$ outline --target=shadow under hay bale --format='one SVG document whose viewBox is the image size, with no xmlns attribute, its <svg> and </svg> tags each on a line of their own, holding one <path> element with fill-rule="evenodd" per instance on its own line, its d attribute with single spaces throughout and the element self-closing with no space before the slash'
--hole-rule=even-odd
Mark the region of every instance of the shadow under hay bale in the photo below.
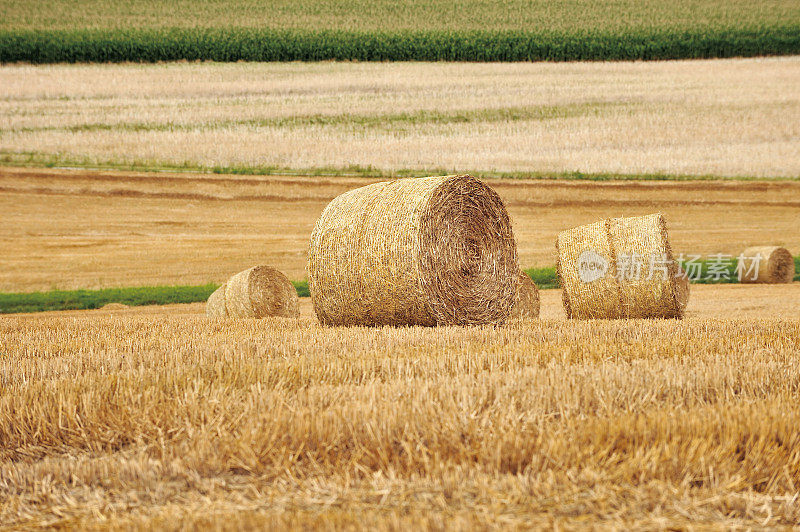
<svg viewBox="0 0 800 532">
<path fill-rule="evenodd" d="M 557 239 L 557 270 L 567 317 L 580 319 L 601 318 L 681 318 L 688 300 L 688 280 L 679 279 L 679 265 L 674 261 L 663 215 L 656 214 L 638 217 L 609 219 L 561 232 Z"/>
<path fill-rule="evenodd" d="M 756 246 L 745 249 L 740 267 L 742 275 L 741 282 L 746 283 L 779 284 L 792 282 L 795 274 L 794 260 L 790 252 L 785 248 L 774 246 Z"/>
<path fill-rule="evenodd" d="M 524 272 L 520 272 L 519 277 L 520 281 L 514 306 L 511 313 L 510 318 L 516 319 L 525 318 L 538 318 L 540 313 L 540 300 L 538 287 L 532 279 Z"/>
<path fill-rule="evenodd" d="M 225 308 L 228 317 L 241 318 L 285 317 L 292 318 L 299 318 L 299 302 L 296 290 L 287 277 L 276 269 L 269 266 L 256 266 L 232 276 L 225 285 Z"/>
<path fill-rule="evenodd" d="M 227 313 L 225 299 L 226 284 L 224 283 L 210 295 L 206 303 L 206 316 L 210 318 L 222 318 L 227 317 Z"/>
<path fill-rule="evenodd" d="M 508 318 L 514 303 L 519 280 L 516 247 L 509 218 L 501 199 L 493 190 L 471 176 L 461 175 L 397 180 L 373 184 L 347 192 L 334 199 L 324 210 L 312 233 L 308 265 L 309 289 L 316 314 L 322 323 L 329 325 L 455 325 L 500 324 Z"/>
</svg>

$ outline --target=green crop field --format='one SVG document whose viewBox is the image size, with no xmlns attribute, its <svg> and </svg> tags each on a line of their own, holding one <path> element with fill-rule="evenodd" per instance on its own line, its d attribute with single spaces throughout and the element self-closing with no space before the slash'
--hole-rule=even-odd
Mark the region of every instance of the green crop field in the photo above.
<svg viewBox="0 0 800 532">
<path fill-rule="evenodd" d="M 7 1 L 0 4 L 0 61 L 60 62 L 101 61 L 151 61 L 185 59 L 240 60 L 310 60 L 333 59 L 380 60 L 469 60 L 473 61 L 647 59 L 691 58 L 791 54 L 800 52 L 800 3 L 787 0 L 754 1 L 682 0 L 673 3 L 656 0 L 587 1 L 583 0 L 489 2 L 481 0 L 411 2 L 369 1 L 287 1 L 254 2 L 249 0 L 193 2 L 187 0 L 112 2 L 55 0 L 44 9 L 39 2 Z"/>
</svg>

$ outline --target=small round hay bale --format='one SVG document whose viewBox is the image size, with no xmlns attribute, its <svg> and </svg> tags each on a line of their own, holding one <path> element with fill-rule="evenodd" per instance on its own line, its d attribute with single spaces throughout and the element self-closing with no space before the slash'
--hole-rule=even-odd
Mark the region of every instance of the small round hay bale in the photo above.
<svg viewBox="0 0 800 532">
<path fill-rule="evenodd" d="M 397 180 L 373 184 L 347 192 L 334 199 L 323 212 L 312 233 L 308 265 L 309 289 L 316 314 L 324 325 L 458 325 L 501 324 L 508 318 L 516 296 L 518 272 L 516 247 L 509 218 L 501 199 L 493 190 L 471 176 L 461 175 Z"/>
<path fill-rule="evenodd" d="M 127 309 L 130 307 L 128 305 L 116 302 L 110 302 L 112 303 L 108 303 L 99 308 L 102 310 L 122 310 Z"/>
<path fill-rule="evenodd" d="M 556 245 L 558 256 L 558 271 L 567 317 L 584 319 L 597 318 L 682 318 L 684 308 L 679 299 L 682 295 L 678 274 L 678 263 L 674 261 L 663 215 L 655 214 L 646 216 L 610 219 L 564 231 L 559 234 Z"/>
<path fill-rule="evenodd" d="M 299 317 L 299 304 L 296 290 L 287 277 L 275 268 L 263 265 L 254 267 L 239 273 L 231 277 L 226 284 L 225 295 L 225 306 L 228 317 L 245 318 L 284 317 L 295 318 Z"/>
<path fill-rule="evenodd" d="M 531 318 L 535 319 L 539 317 L 540 309 L 540 301 L 538 288 L 534 281 L 524 272 L 519 272 L 519 282 L 517 296 L 510 317 L 514 319 L 527 318 Z"/>
<path fill-rule="evenodd" d="M 795 273 L 794 260 L 790 252 L 783 247 L 771 246 L 755 246 L 744 249 L 742 263 L 740 267 L 742 276 L 741 283 L 756 283 L 771 284 L 792 283 Z"/>
<path fill-rule="evenodd" d="M 206 316 L 210 318 L 222 318 L 227 317 L 227 313 L 225 301 L 225 295 L 226 285 L 224 282 L 220 287 L 213 292 L 209 297 L 206 304 Z"/>
</svg>

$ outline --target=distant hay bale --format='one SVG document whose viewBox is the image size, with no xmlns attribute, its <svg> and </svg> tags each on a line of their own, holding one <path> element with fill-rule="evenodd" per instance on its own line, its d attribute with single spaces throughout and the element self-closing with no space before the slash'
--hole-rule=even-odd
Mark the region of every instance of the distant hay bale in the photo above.
<svg viewBox="0 0 800 532">
<path fill-rule="evenodd" d="M 315 312 L 322 323 L 330 325 L 454 325 L 499 324 L 507 319 L 514 303 L 519 280 L 516 247 L 509 218 L 501 199 L 494 191 L 473 177 L 461 175 L 397 180 L 373 184 L 350 191 L 337 197 L 325 208 L 312 233 L 308 265 L 309 288 Z"/>
<path fill-rule="evenodd" d="M 299 304 L 296 290 L 287 277 L 275 268 L 261 265 L 251 268 L 232 276 L 225 285 L 225 308 L 228 317 L 243 318 L 286 317 L 295 318 L 299 317 Z"/>
<path fill-rule="evenodd" d="M 599 318 L 682 318 L 684 307 L 679 299 L 685 297 L 688 302 L 688 289 L 678 278 L 678 264 L 674 261 L 666 230 L 666 224 L 661 214 L 638 217 L 609 219 L 561 232 L 558 236 L 556 244 L 558 258 L 557 270 L 567 317 L 580 319 Z"/>
<path fill-rule="evenodd" d="M 103 310 L 122 310 L 127 309 L 130 307 L 128 305 L 116 302 L 106 304 L 101 307 L 99 307 Z"/>
<path fill-rule="evenodd" d="M 519 272 L 519 278 L 520 280 L 514 305 L 510 317 L 515 319 L 526 318 L 538 318 L 540 311 L 540 301 L 538 288 L 534 281 L 524 272 Z"/>
<path fill-rule="evenodd" d="M 740 266 L 742 275 L 741 283 L 767 283 L 771 284 L 792 283 L 795 273 L 794 260 L 790 252 L 783 247 L 771 246 L 754 246 L 746 249 L 743 253 L 743 262 Z"/>
<path fill-rule="evenodd" d="M 209 297 L 206 304 L 206 316 L 210 318 L 222 318 L 227 317 L 227 313 L 225 299 L 226 284 L 224 282 L 220 287 L 213 292 Z"/>
</svg>

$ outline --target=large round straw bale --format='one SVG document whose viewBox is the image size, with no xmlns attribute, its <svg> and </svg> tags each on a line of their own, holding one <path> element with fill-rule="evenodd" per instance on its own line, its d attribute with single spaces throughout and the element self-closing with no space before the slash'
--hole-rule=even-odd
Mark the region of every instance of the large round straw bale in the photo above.
<svg viewBox="0 0 800 532">
<path fill-rule="evenodd" d="M 515 319 L 524 318 L 538 318 L 540 311 L 540 301 L 538 288 L 534 281 L 524 272 L 520 272 L 519 277 L 520 280 L 517 292 L 517 296 L 510 317 Z"/>
<path fill-rule="evenodd" d="M 757 246 L 746 248 L 742 255 L 743 262 L 740 266 L 742 276 L 741 283 L 766 283 L 775 284 L 792 282 L 795 274 L 794 260 L 790 252 L 785 248 L 774 246 Z"/>
<path fill-rule="evenodd" d="M 226 284 L 225 297 L 225 305 L 228 316 L 240 318 L 288 317 L 294 318 L 299 317 L 299 304 L 296 290 L 287 277 L 275 268 L 263 265 L 254 267 L 239 273 L 230 278 Z"/>
<path fill-rule="evenodd" d="M 680 301 L 682 288 L 678 276 L 678 263 L 674 261 L 664 219 L 661 214 L 638 217 L 610 219 L 564 231 L 558 235 L 556 246 L 558 255 L 558 272 L 567 317 L 582 318 L 669 318 L 682 317 L 684 308 Z"/>
<path fill-rule="evenodd" d="M 227 312 L 225 304 L 225 296 L 226 284 L 223 283 L 220 287 L 213 292 L 209 297 L 206 304 L 206 315 L 210 318 L 222 318 L 227 317 Z"/>
<path fill-rule="evenodd" d="M 494 191 L 473 177 L 461 175 L 398 180 L 373 184 L 347 192 L 334 199 L 323 212 L 312 233 L 308 265 L 309 288 L 315 312 L 322 323 L 330 325 L 448 325 L 499 324 L 507 319 L 514 303 L 519 280 L 516 248 L 509 218 L 501 199 Z"/>
</svg>

